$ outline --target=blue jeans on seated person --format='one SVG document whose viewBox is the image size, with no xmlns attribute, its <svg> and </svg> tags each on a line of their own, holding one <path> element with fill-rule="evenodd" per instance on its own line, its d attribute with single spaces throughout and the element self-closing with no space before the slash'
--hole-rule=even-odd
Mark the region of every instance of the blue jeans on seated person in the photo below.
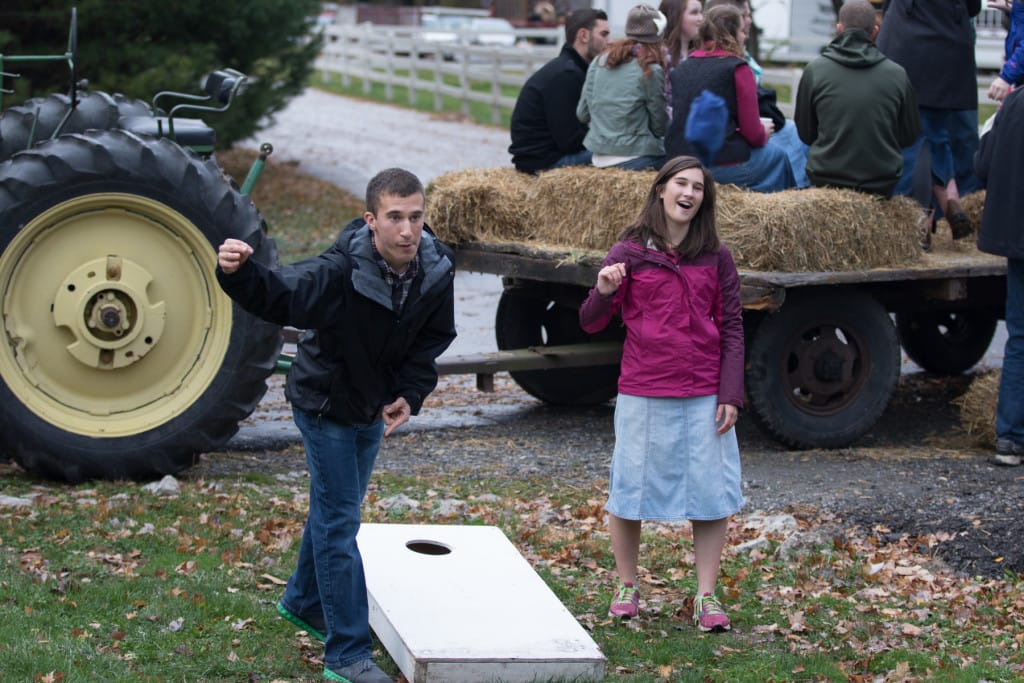
<svg viewBox="0 0 1024 683">
<path fill-rule="evenodd" d="M 786 154 L 793 172 L 797 188 L 807 188 L 812 184 L 806 174 L 806 166 L 809 147 L 799 137 L 795 123 L 791 120 L 787 119 L 782 129 L 775 132 L 770 138 L 770 143 L 782 149 Z"/>
<path fill-rule="evenodd" d="M 1024 259 L 1008 258 L 1007 263 L 1005 316 L 1007 334 L 998 395 L 996 421 L 996 434 L 999 439 L 1005 439 L 1024 447 Z"/>
<path fill-rule="evenodd" d="M 345 425 L 297 408 L 293 407 L 294 420 L 302 434 L 310 477 L 309 510 L 302 537 L 296 569 L 288 581 L 281 603 L 290 613 L 300 616 L 322 613 L 326 625 L 324 659 L 325 667 L 333 670 L 372 657 L 372 646 L 368 618 L 368 604 L 363 564 L 356 541 L 361 519 L 361 507 L 383 435 L 383 422 L 379 420 L 369 425 Z"/>
<path fill-rule="evenodd" d="M 639 171 L 652 170 L 659 170 L 665 161 L 665 156 L 639 156 L 609 167 L 612 168 L 617 168 L 625 170 L 635 170 Z"/>
<path fill-rule="evenodd" d="M 769 193 L 796 187 L 796 181 L 788 158 L 784 150 L 770 141 L 762 148 L 753 148 L 749 159 L 745 162 L 730 165 L 714 166 L 710 168 L 716 182 L 720 184 L 733 184 L 755 191 Z"/>
<path fill-rule="evenodd" d="M 582 151 L 566 155 L 559 159 L 551 168 L 559 168 L 573 166 L 589 166 L 592 162 L 592 151 L 584 149 Z"/>
</svg>

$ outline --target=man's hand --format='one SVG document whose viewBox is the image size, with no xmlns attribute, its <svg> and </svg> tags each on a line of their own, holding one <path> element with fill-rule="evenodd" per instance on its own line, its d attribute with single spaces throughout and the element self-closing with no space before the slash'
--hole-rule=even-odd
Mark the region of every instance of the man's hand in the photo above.
<svg viewBox="0 0 1024 683">
<path fill-rule="evenodd" d="M 738 416 L 738 411 L 737 407 L 730 404 L 719 404 L 716 413 L 717 434 L 722 435 L 729 431 L 736 423 Z"/>
<path fill-rule="evenodd" d="M 384 433 L 385 437 L 389 436 L 397 427 L 407 422 L 411 414 L 411 409 L 405 398 L 401 397 L 384 407 L 382 413 L 382 417 L 386 426 Z"/>
<path fill-rule="evenodd" d="M 247 243 L 237 239 L 229 238 L 218 248 L 218 265 L 225 274 L 231 274 L 237 271 L 253 252 L 253 248 Z"/>
<path fill-rule="evenodd" d="M 603 296 L 607 296 L 618 290 L 626 275 L 626 268 L 624 263 L 617 263 L 604 267 L 599 271 L 596 286 L 599 293 Z"/>
<path fill-rule="evenodd" d="M 1001 102 L 1009 92 L 1010 86 L 1007 82 L 997 76 L 993 81 L 988 91 L 988 97 L 995 101 Z"/>
</svg>

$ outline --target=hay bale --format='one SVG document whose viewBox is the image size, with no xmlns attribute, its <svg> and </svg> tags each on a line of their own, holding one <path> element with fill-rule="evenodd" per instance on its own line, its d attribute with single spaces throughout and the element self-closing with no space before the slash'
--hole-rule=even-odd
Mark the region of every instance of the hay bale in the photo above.
<svg viewBox="0 0 1024 683">
<path fill-rule="evenodd" d="M 534 247 L 603 251 L 610 248 L 623 228 L 635 220 L 656 174 L 652 171 L 640 172 L 609 168 L 575 167 L 551 170 L 532 177 L 509 168 L 481 169 L 452 172 L 437 178 L 428 185 L 427 222 L 445 242 L 525 242 Z M 731 248 L 738 266 L 745 269 L 808 272 L 864 269 L 908 265 L 921 257 L 917 227 L 921 209 L 909 198 L 899 197 L 889 200 L 849 190 L 817 188 L 761 194 L 728 185 L 719 186 L 718 225 L 723 241 Z"/>
<path fill-rule="evenodd" d="M 766 194 L 743 190 L 734 186 L 721 186 L 719 195 L 718 224 L 719 233 L 732 251 L 738 266 L 758 270 L 793 271 L 836 271 L 905 265 L 918 259 L 921 254 L 917 228 L 921 210 L 910 198 L 898 197 L 888 200 L 851 190 L 828 188 L 811 188 Z"/>
<path fill-rule="evenodd" d="M 455 171 L 439 176 L 430 182 L 425 190 L 427 198 L 426 221 L 441 240 L 453 244 L 472 241 L 494 242 L 523 241 L 529 239 L 534 227 L 531 223 L 529 202 L 530 188 L 537 181 L 534 176 L 518 172 L 513 168 L 489 168 Z"/>
<path fill-rule="evenodd" d="M 573 248 L 606 251 L 613 245 L 622 229 L 635 220 L 656 175 L 653 171 L 631 171 L 613 168 L 570 167 L 551 170 L 540 174 L 531 189 L 530 208 L 534 221 L 539 228 L 535 237 L 540 240 Z"/>
<path fill-rule="evenodd" d="M 976 236 L 980 229 L 986 194 L 985 190 L 980 190 L 961 197 L 961 203 L 962 207 L 970 222 Z"/>
<path fill-rule="evenodd" d="M 974 437 L 979 444 L 991 448 L 995 448 L 997 438 L 995 429 L 996 409 L 1001 372 L 997 369 L 981 373 L 970 385 L 967 391 L 953 402 L 960 408 L 961 425 L 965 432 Z"/>
</svg>

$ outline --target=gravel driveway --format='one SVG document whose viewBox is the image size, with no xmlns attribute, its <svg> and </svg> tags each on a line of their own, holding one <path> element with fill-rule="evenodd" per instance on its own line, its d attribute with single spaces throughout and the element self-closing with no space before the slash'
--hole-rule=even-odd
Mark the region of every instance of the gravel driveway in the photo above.
<svg viewBox="0 0 1024 683">
<path fill-rule="evenodd" d="M 790 451 L 764 436 L 745 414 L 737 426 L 742 452 L 747 510 L 784 511 L 807 505 L 834 513 L 843 524 L 898 536 L 945 531 L 950 537 L 933 551 L 956 571 L 971 575 L 1000 576 L 1006 571 L 1024 572 L 1024 470 L 993 467 L 987 460 L 988 452 L 975 446 L 960 430 L 958 412 L 950 401 L 964 392 L 972 377 L 938 378 L 922 373 L 906 362 L 898 391 L 878 426 L 852 448 L 829 451 Z M 582 487 L 604 487 L 613 439 L 611 405 L 573 409 L 548 407 L 526 395 L 506 375 L 498 375 L 497 392 L 485 395 L 474 390 L 469 376 L 445 377 L 420 416 L 386 441 L 377 464 L 381 471 L 480 478 L 490 477 L 553 478 Z M 275 158 L 300 161 L 300 168 L 361 194 L 368 178 L 382 167 L 402 164 L 426 181 L 447 170 L 509 164 L 507 131 L 442 119 L 394 107 L 354 101 L 310 90 L 279 115 L 277 124 L 257 137 L 275 144 Z M 230 445 L 230 452 L 208 455 L 188 476 L 255 468 L 286 471 L 305 468 L 300 449 L 280 450 L 298 439 L 280 392 L 280 378 L 274 378 L 271 392 Z M 492 321 L 501 282 L 495 277 L 461 272 L 456 282 L 459 341 L 450 354 L 494 350 Z M 997 343 L 990 356 L 1001 356 Z"/>
</svg>

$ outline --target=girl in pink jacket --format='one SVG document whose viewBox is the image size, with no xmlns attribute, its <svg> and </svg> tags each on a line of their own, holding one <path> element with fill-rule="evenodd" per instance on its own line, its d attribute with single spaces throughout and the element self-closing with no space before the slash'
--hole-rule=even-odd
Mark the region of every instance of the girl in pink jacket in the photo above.
<svg viewBox="0 0 1024 683">
<path fill-rule="evenodd" d="M 637 567 L 642 520 L 675 521 L 688 519 L 692 521 L 697 585 L 693 619 L 702 631 L 728 631 L 730 621 L 714 593 L 730 517 L 742 507 L 739 449 L 733 427 L 743 403 L 743 336 L 739 278 L 729 250 L 719 242 L 715 226 L 715 183 L 709 171 L 694 157 L 673 158 L 661 168 L 636 221 L 624 230 L 604 261 L 595 285 L 580 310 L 580 324 L 589 334 L 602 330 L 618 313 L 627 330 L 615 409 L 616 442 L 612 459 L 607 510 L 619 585 L 609 611 L 612 616 L 631 618 L 638 614 Z"/>
</svg>

